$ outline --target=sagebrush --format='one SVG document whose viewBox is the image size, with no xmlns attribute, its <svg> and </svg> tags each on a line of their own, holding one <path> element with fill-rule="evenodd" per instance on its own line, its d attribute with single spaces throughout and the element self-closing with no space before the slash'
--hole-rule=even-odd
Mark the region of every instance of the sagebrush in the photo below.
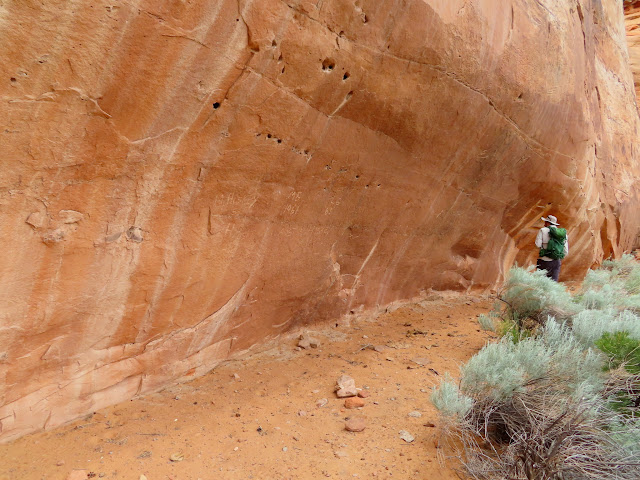
<svg viewBox="0 0 640 480">
<path fill-rule="evenodd" d="M 562 285 L 547 278 L 544 272 L 513 268 L 499 296 L 499 306 L 479 319 L 483 328 L 500 332 L 502 339 L 486 346 L 462 367 L 459 382 L 448 376 L 432 394 L 434 404 L 442 414 L 449 431 L 462 447 L 462 459 L 468 474 L 477 479 L 547 480 L 640 479 L 640 424 L 635 415 L 640 402 L 640 316 L 640 266 L 632 257 L 626 256 L 620 260 L 604 262 L 603 268 L 589 272 L 581 290 L 573 295 Z"/>
</svg>

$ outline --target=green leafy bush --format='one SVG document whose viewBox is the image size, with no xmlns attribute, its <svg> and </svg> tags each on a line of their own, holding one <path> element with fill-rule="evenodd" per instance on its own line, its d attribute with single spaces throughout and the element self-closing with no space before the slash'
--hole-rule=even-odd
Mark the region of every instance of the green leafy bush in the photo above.
<svg viewBox="0 0 640 480">
<path fill-rule="evenodd" d="M 630 374 L 640 374 L 640 340 L 630 337 L 629 333 L 625 331 L 618 331 L 614 333 L 606 332 L 595 343 L 598 348 L 609 357 L 609 362 L 608 369 L 614 369 L 623 366 Z"/>
</svg>

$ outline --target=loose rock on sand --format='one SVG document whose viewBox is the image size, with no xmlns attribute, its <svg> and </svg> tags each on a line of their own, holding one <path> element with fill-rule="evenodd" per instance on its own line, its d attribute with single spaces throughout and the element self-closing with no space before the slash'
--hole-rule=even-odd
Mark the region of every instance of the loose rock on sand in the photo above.
<svg viewBox="0 0 640 480">
<path fill-rule="evenodd" d="M 366 420 L 362 417 L 352 417 L 347 419 L 345 423 L 345 430 L 352 432 L 362 432 L 366 427 Z"/>
<path fill-rule="evenodd" d="M 337 398 L 355 397 L 358 393 L 355 383 L 354 379 L 347 375 L 343 375 L 338 378 L 336 387 L 335 387 Z"/>
<path fill-rule="evenodd" d="M 363 399 L 359 397 L 355 396 L 357 397 L 352 397 L 346 398 L 344 405 L 346 409 L 351 409 L 364 407 L 365 403 Z"/>
</svg>

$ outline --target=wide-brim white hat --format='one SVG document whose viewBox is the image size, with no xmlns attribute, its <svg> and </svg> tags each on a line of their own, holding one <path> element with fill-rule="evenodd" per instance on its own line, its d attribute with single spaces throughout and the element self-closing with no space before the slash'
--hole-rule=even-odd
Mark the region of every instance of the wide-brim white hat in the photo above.
<svg viewBox="0 0 640 480">
<path fill-rule="evenodd" d="M 556 217 L 552 215 L 548 215 L 548 217 L 541 217 L 542 220 L 546 222 L 548 222 L 554 225 L 559 225 L 559 224 Z"/>
</svg>

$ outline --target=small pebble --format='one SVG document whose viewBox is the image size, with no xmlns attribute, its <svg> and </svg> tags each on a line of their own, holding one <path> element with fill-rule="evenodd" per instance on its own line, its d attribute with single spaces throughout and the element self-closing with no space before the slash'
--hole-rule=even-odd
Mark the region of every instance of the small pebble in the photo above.
<svg viewBox="0 0 640 480">
<path fill-rule="evenodd" d="M 417 411 L 411 411 L 413 412 L 409 412 L 408 415 L 410 417 L 416 418 L 420 418 L 422 416 L 421 412 Z"/>
<path fill-rule="evenodd" d="M 366 427 L 366 420 L 362 417 L 353 417 L 348 419 L 345 423 L 345 430 L 352 432 L 362 432 Z"/>
<path fill-rule="evenodd" d="M 175 452 L 170 455 L 170 457 L 169 457 L 172 462 L 180 462 L 180 461 L 184 460 L 184 454 L 181 452 Z"/>
<path fill-rule="evenodd" d="M 426 365 L 432 362 L 429 359 L 420 357 L 418 358 L 413 358 L 411 361 L 419 365 Z"/>
<path fill-rule="evenodd" d="M 415 439 L 410 433 L 404 430 L 400 430 L 399 432 L 400 436 L 401 439 L 408 443 L 410 443 L 414 441 Z"/>
<path fill-rule="evenodd" d="M 282 448 L 283 453 L 284 452 L 287 452 L 288 450 L 288 446 L 287 448 L 286 446 Z"/>
</svg>

